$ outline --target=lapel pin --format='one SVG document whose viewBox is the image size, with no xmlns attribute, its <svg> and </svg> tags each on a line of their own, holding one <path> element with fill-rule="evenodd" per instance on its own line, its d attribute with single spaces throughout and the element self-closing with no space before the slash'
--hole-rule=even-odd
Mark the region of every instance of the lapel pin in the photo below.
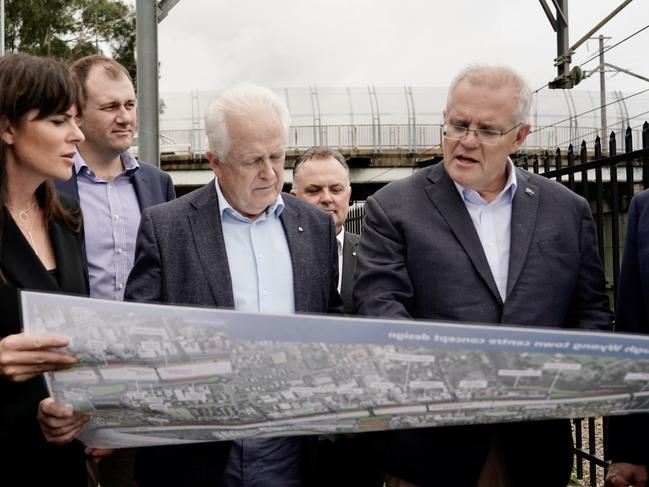
<svg viewBox="0 0 649 487">
<path fill-rule="evenodd" d="M 356 251 L 355 251 L 351 254 L 354 256 L 356 256 Z"/>
<path fill-rule="evenodd" d="M 302 226 L 298 226 L 298 229 L 297 227 L 298 232 L 303 232 L 304 230 Z"/>
<path fill-rule="evenodd" d="M 532 196 L 536 193 L 529 187 L 525 189 L 525 193 L 526 193 L 531 196 Z"/>
</svg>

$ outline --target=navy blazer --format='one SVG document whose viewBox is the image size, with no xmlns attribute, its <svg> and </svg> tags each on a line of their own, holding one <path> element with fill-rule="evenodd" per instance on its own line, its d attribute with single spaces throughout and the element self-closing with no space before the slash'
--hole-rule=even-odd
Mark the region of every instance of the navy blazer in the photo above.
<svg viewBox="0 0 649 487">
<path fill-rule="evenodd" d="M 150 164 L 142 161 L 138 161 L 139 169 L 134 172 L 132 176 L 132 180 L 138 202 L 140 207 L 140 211 L 152 206 L 175 199 L 175 192 L 172 180 L 169 174 Z M 77 178 L 73 167 L 71 177 L 65 181 L 55 180 L 55 184 L 58 190 L 68 194 L 79 203 L 79 194 Z M 87 285 L 89 281 L 87 266 L 86 250 L 84 245 L 82 251 L 86 280 Z"/>
<path fill-rule="evenodd" d="M 587 201 L 555 182 L 516 168 L 517 188 L 512 201 L 510 251 L 506 302 L 501 298 L 474 225 L 457 189 L 441 163 L 391 183 L 369 198 L 365 206 L 364 230 L 357 251 L 357 268 L 353 303 L 358 314 L 387 317 L 567 328 L 608 329 L 611 319 L 592 216 Z M 499 434 L 509 458 L 522 472 L 522 480 L 511 485 L 566 486 L 572 465 L 572 440 L 569 422 L 565 420 L 508 425 L 441 428 L 395 432 L 383 435 L 380 447 L 383 470 L 418 485 L 475 485 L 494 434 Z M 530 466 L 543 456 L 543 468 Z M 520 445 L 525 445 L 525 456 L 521 454 Z M 528 466 L 534 477 L 525 473 Z"/>
<path fill-rule="evenodd" d="M 203 187 L 171 202 L 144 210 L 138 236 L 134 266 L 127 282 L 124 299 L 138 301 L 229 308 L 235 308 L 229 267 L 220 219 L 220 213 L 215 184 L 212 180 Z M 280 217 L 286 236 L 292 261 L 295 309 L 297 313 L 342 313 L 342 301 L 337 291 L 338 273 L 338 262 L 334 223 L 330 216 L 308 203 L 283 192 L 284 208 Z M 136 479 L 142 487 L 165 485 L 218 485 L 229 453 L 229 442 L 217 442 L 171 447 L 150 447 L 139 451 L 136 464 Z"/>
<path fill-rule="evenodd" d="M 649 333 L 649 191 L 645 190 L 635 195 L 630 204 L 627 222 L 627 229 L 622 264 L 619 277 L 616 312 L 616 331 L 628 333 Z M 609 418 L 607 457 L 614 461 L 649 466 L 649 414 L 621 416 Z"/>
<path fill-rule="evenodd" d="M 172 180 L 168 173 L 151 164 L 142 161 L 138 161 L 140 168 L 133 173 L 132 179 L 137 198 L 140 206 L 140 210 L 171 200 L 175 199 L 175 193 Z M 55 181 L 56 188 L 70 195 L 79 201 L 79 194 L 76 176 L 73 167 L 71 177 L 65 181 Z"/>
</svg>

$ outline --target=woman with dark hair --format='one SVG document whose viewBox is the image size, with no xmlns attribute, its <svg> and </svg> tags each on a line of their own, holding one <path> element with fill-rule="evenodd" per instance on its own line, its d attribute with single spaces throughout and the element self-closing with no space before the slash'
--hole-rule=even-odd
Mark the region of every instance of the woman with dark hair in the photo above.
<svg viewBox="0 0 649 487">
<path fill-rule="evenodd" d="M 75 121 L 78 109 L 79 89 L 64 65 L 54 60 L 23 54 L 12 54 L 0 58 L 0 392 L 0 442 L 3 452 L 0 456 L 0 483 L 4 485 L 39 486 L 52 485 L 85 486 L 85 457 L 82 445 L 77 441 L 61 447 L 46 442 L 36 420 L 38 403 L 48 395 L 41 372 L 68 367 L 77 361 L 74 357 L 55 350 L 68 344 L 66 338 L 49 336 L 27 337 L 20 332 L 18 289 L 27 289 L 76 294 L 87 294 L 82 261 L 81 211 L 72 198 L 56 192 L 51 181 L 52 177 L 65 180 L 70 177 L 76 145 L 84 139 Z"/>
</svg>

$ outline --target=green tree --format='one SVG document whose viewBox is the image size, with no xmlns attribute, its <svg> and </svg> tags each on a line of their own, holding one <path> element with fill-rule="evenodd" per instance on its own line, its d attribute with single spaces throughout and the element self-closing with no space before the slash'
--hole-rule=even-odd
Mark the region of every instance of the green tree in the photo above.
<svg viewBox="0 0 649 487">
<path fill-rule="evenodd" d="M 25 52 L 53 57 L 67 61 L 71 61 L 90 54 L 101 53 L 110 56 L 125 65 L 135 80 L 135 13 L 133 8 L 127 5 L 121 0 L 5 0 L 5 52 Z"/>
</svg>

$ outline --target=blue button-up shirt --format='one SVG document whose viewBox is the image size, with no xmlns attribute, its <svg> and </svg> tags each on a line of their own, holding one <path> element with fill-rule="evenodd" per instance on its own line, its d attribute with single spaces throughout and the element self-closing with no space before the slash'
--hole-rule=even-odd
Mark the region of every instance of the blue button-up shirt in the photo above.
<svg viewBox="0 0 649 487">
<path fill-rule="evenodd" d="M 254 221 L 240 214 L 228 203 L 222 193 L 217 180 L 215 180 L 221 216 L 221 222 L 230 272 L 235 305 L 235 309 L 248 312 L 279 313 L 290 314 L 295 312 L 292 264 L 287 239 L 280 218 L 284 205 L 281 195 Z"/>
<path fill-rule="evenodd" d="M 126 150 L 120 157 L 125 169 L 108 182 L 99 178 L 85 162 L 78 152 L 75 157 L 75 171 L 79 193 L 80 205 L 83 213 L 90 293 L 90 297 L 115 300 L 123 300 L 125 283 L 134 262 L 135 243 L 140 220 L 140 207 L 131 177 L 139 168 L 138 161 Z"/>
<path fill-rule="evenodd" d="M 506 300 L 507 283 L 510 248 L 512 202 L 517 186 L 515 170 L 512 161 L 508 159 L 507 165 L 508 173 L 508 178 L 505 186 L 495 199 L 488 203 L 475 190 L 464 188 L 460 184 L 455 183 L 475 227 L 491 271 L 503 302 Z"/>
<path fill-rule="evenodd" d="M 240 214 L 227 202 L 216 179 L 215 184 L 219 203 L 221 222 L 231 278 L 235 309 L 248 312 L 281 313 L 295 313 L 292 263 L 287 240 L 280 218 L 284 205 L 281 195 L 254 221 Z M 301 440 L 294 438 L 259 438 L 234 441 L 223 478 L 225 487 L 298 487 L 302 484 L 300 466 Z"/>
</svg>

